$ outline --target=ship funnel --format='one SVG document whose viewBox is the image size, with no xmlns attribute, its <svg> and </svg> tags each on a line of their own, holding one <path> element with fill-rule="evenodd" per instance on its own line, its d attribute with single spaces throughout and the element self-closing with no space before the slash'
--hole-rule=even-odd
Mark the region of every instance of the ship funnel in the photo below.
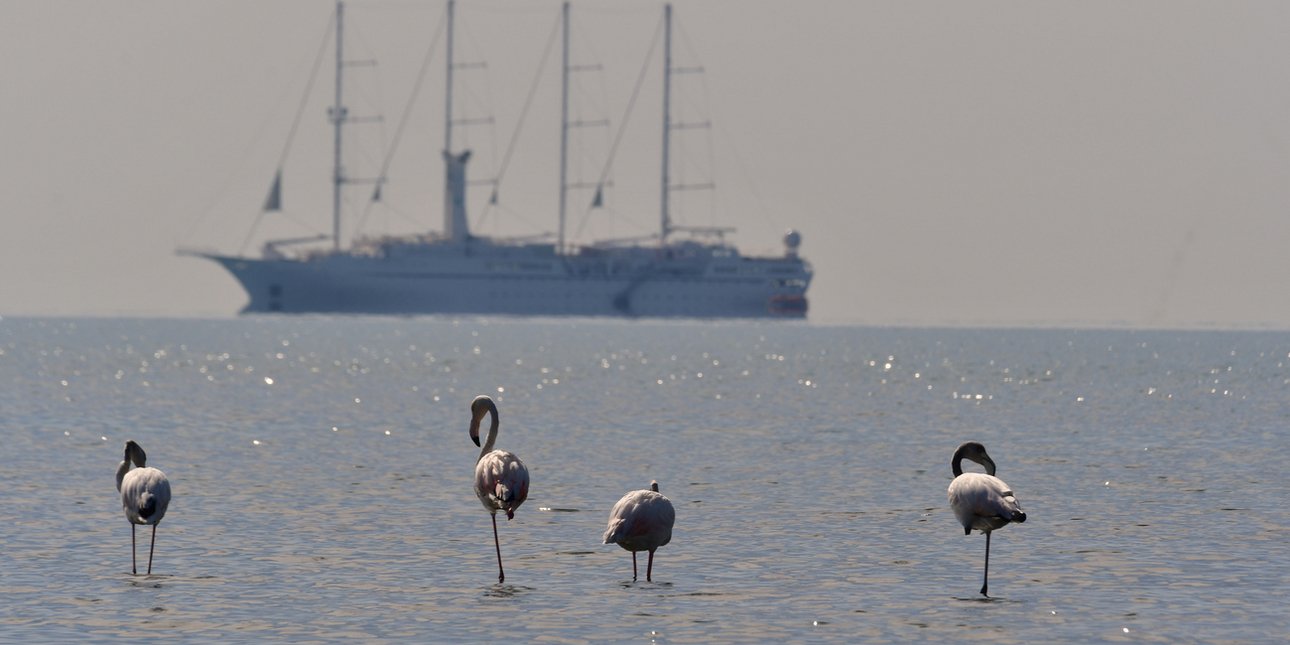
<svg viewBox="0 0 1290 645">
<path fill-rule="evenodd" d="M 443 152 L 446 176 L 444 235 L 456 242 L 464 242 L 471 237 L 466 212 L 466 165 L 471 153 L 467 150 L 455 155 L 447 150 Z"/>
</svg>

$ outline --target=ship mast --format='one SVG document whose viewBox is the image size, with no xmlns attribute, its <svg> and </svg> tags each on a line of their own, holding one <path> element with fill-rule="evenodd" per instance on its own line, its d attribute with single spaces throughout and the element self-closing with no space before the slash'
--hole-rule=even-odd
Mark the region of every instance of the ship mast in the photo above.
<svg viewBox="0 0 1290 645">
<path fill-rule="evenodd" d="M 561 28 L 562 32 L 561 99 L 561 114 L 559 160 L 559 191 L 557 252 L 562 253 L 566 252 L 566 220 L 569 189 L 596 188 L 598 192 L 592 207 L 599 206 L 600 190 L 603 186 L 604 180 L 594 183 L 576 182 L 570 183 L 568 179 L 568 142 L 570 131 L 575 128 L 598 127 L 609 127 L 608 119 L 578 119 L 570 121 L 569 117 L 570 105 L 570 81 L 574 72 L 602 71 L 602 66 L 598 63 L 582 64 L 571 64 L 570 2 L 565 1 L 562 6 Z"/>
<path fill-rule="evenodd" d="M 457 240 L 457 234 L 454 228 L 454 205 L 457 188 L 454 182 L 454 156 L 452 152 L 452 125 L 454 54 L 454 22 L 455 0 L 448 0 L 446 7 L 446 71 L 444 138 L 443 154 L 445 165 L 444 211 L 444 235 L 452 239 Z"/>
<path fill-rule="evenodd" d="M 704 69 L 701 65 L 674 67 L 672 45 L 672 4 L 665 4 L 664 31 L 663 113 L 663 128 L 661 186 L 661 214 L 660 243 L 664 244 L 671 233 L 678 230 L 721 235 L 734 229 L 719 227 L 674 226 L 670 214 L 670 194 L 677 190 L 710 189 L 714 187 L 713 182 L 672 184 L 670 168 L 671 142 L 673 131 L 710 128 L 710 122 L 706 121 L 696 122 L 672 121 L 671 101 L 673 77 L 677 74 L 703 73 Z"/>
<path fill-rule="evenodd" d="M 455 0 L 448 0 L 446 19 L 446 59 L 445 126 L 443 157 L 445 162 L 444 221 L 444 235 L 455 242 L 464 243 L 470 240 L 469 226 L 466 214 L 466 165 L 471 154 L 468 149 L 456 154 L 452 149 L 452 133 L 454 122 L 452 115 L 453 99 L 454 71 L 459 66 L 454 60 L 454 20 Z M 459 65 L 463 68 L 480 65 Z M 463 119 L 463 123 L 471 122 Z"/>
<path fill-rule="evenodd" d="M 666 243 L 671 227 L 669 212 L 670 182 L 669 172 L 670 168 L 671 117 L 670 113 L 671 101 L 672 45 L 672 7 L 669 2 L 665 6 L 664 29 L 663 107 L 661 190 L 661 211 L 660 244 Z"/>
<path fill-rule="evenodd" d="M 340 225 L 341 195 L 344 182 L 342 163 L 342 130 L 347 111 L 342 102 L 342 87 L 344 63 L 343 52 L 343 0 L 336 0 L 336 43 L 335 50 L 336 60 L 334 104 L 330 111 L 330 115 L 334 131 L 334 150 L 332 179 L 333 189 L 333 250 L 340 251 Z"/>
<path fill-rule="evenodd" d="M 348 124 L 378 122 L 383 118 L 379 116 L 367 116 L 351 117 L 343 101 L 343 81 L 345 68 L 359 66 L 375 66 L 376 60 L 346 60 L 344 56 L 343 24 L 344 8 L 344 0 L 336 0 L 335 65 L 334 102 L 328 109 L 328 115 L 333 127 L 333 159 L 332 180 L 333 196 L 332 231 L 333 249 L 339 252 L 341 243 L 341 214 L 343 189 L 346 184 L 357 183 L 379 183 L 381 179 L 358 179 L 349 177 L 344 169 L 342 150 L 344 126 Z"/>
<path fill-rule="evenodd" d="M 566 0 L 562 7 L 562 58 L 561 75 L 562 85 L 560 147 L 560 188 L 559 193 L 557 253 L 563 253 L 565 248 L 565 236 L 567 193 L 567 142 L 569 125 L 568 118 L 569 69 L 569 20 L 570 4 Z"/>
<path fill-rule="evenodd" d="M 453 59 L 454 49 L 454 16 L 455 0 L 447 0 L 446 19 L 446 79 L 445 102 L 445 123 L 444 146 L 445 152 L 451 152 L 453 92 L 453 79 L 454 63 Z"/>
</svg>

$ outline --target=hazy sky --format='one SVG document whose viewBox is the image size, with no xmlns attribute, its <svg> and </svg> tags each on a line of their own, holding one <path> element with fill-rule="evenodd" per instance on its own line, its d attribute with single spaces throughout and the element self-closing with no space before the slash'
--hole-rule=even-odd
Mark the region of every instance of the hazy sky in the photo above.
<svg viewBox="0 0 1290 645">
<path fill-rule="evenodd" d="M 712 118 L 715 129 L 686 139 L 688 178 L 716 180 L 716 194 L 685 194 L 679 216 L 688 223 L 736 226 L 734 241 L 746 252 L 778 252 L 784 229 L 799 229 L 816 274 L 810 295 L 812 321 L 878 324 L 1101 324 L 1155 326 L 1290 326 L 1290 162 L 1290 4 L 1283 2 L 970 2 L 677 0 L 681 64 L 701 64 L 708 73 L 690 78 L 681 118 Z M 0 3 L 0 315 L 233 315 L 246 300 L 238 284 L 214 263 L 173 254 L 180 245 L 239 251 L 257 216 L 333 8 L 326 0 L 118 1 L 6 0 Z M 488 61 L 487 71 L 468 73 L 458 110 L 496 123 L 454 135 L 477 150 L 471 176 L 489 177 L 508 145 L 560 3 L 462 0 L 459 58 Z M 443 15 L 441 1 L 348 2 L 351 59 L 379 59 L 379 66 L 351 69 L 350 114 L 382 114 L 383 124 L 356 127 L 346 164 L 352 176 L 374 176 L 408 101 L 415 75 Z M 661 2 L 575 2 L 575 63 L 602 63 L 605 71 L 578 74 L 579 115 L 619 123 L 661 14 Z M 472 221 L 477 233 L 519 235 L 555 230 L 556 65 L 549 64 L 501 188 L 502 207 L 483 215 L 486 187 L 471 194 Z M 442 53 L 437 53 L 390 169 L 385 203 L 368 211 L 366 233 L 438 229 L 441 223 Z M 587 236 L 648 234 L 657 227 L 658 81 L 652 68 L 614 168 L 610 210 L 585 213 L 586 195 L 576 196 L 569 227 Z M 285 166 L 286 213 L 267 215 L 247 251 L 255 253 L 262 238 L 328 230 L 327 73 L 318 81 Z M 576 146 L 578 176 L 598 176 L 608 131 L 588 129 Z M 350 195 L 360 214 L 363 189 Z"/>
</svg>

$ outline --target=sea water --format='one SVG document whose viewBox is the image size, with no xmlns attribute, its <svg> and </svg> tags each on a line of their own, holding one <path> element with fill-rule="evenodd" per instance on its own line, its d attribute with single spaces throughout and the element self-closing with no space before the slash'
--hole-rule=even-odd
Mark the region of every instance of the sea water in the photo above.
<svg viewBox="0 0 1290 645">
<path fill-rule="evenodd" d="M 1283 642 L 1290 634 L 1290 477 L 1286 457 L 1290 402 L 1290 334 L 1260 332 L 902 329 L 821 326 L 806 323 L 430 318 L 263 317 L 222 320 L 42 319 L 0 319 L 0 638 L 21 639 L 339 640 L 348 638 L 466 642 L 508 639 L 568 642 L 779 642 L 980 641 Z M 951 454 L 966 439 L 984 443 L 1029 517 L 992 534 L 989 599 L 980 596 L 984 536 L 965 536 L 946 504 Z M 507 581 L 499 585 L 489 516 L 471 490 L 477 449 L 468 437 L 469 403 L 476 394 L 491 394 L 501 411 L 498 445 L 525 461 L 533 479 L 527 503 L 498 527 Z M 113 478 L 126 439 L 137 440 L 170 479 L 174 497 L 157 531 L 152 575 L 130 575 L 130 534 Z M 677 513 L 672 541 L 655 556 L 653 582 L 631 579 L 631 553 L 600 543 L 610 508 L 620 496 L 655 479 Z M 145 568 L 151 527 L 138 527 L 140 568 Z"/>
</svg>

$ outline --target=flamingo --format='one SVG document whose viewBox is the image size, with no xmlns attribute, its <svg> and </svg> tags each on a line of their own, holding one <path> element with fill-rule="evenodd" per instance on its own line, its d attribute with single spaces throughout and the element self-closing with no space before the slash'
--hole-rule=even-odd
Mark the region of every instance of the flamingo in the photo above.
<svg viewBox="0 0 1290 645">
<path fill-rule="evenodd" d="M 527 468 L 517 456 L 507 451 L 493 449 L 499 430 L 499 421 L 497 407 L 491 398 L 485 395 L 475 397 L 471 405 L 472 417 L 469 432 L 471 439 L 479 446 L 479 426 L 485 414 L 491 415 L 491 425 L 475 466 L 474 485 L 475 493 L 492 518 L 493 530 L 499 569 L 499 584 L 505 581 L 496 522 L 496 511 L 505 511 L 508 520 L 513 519 L 515 510 L 526 500 L 529 487 L 529 476 Z"/>
<path fill-rule="evenodd" d="M 116 472 L 116 485 L 121 497 L 123 510 L 132 527 L 132 574 L 137 575 L 137 565 L 135 557 L 135 525 L 153 525 L 147 575 L 151 572 L 157 525 L 165 515 L 171 496 L 171 489 L 166 475 L 159 469 L 146 466 L 146 452 L 133 440 L 125 443 L 123 459 Z"/>
<path fill-rule="evenodd" d="M 633 562 L 633 581 L 637 580 L 636 552 L 645 550 L 649 552 L 647 567 L 647 581 L 652 582 L 652 563 L 656 549 L 669 543 L 675 518 L 675 510 L 669 499 L 658 492 L 658 481 L 652 481 L 650 489 L 632 491 L 623 496 L 612 508 L 603 540 L 604 544 L 616 543 L 624 549 L 632 552 Z"/>
<path fill-rule="evenodd" d="M 990 538 L 992 531 L 1013 522 L 1022 523 L 1027 519 L 1009 486 L 994 475 L 997 468 L 981 443 L 967 442 L 958 447 L 952 458 L 952 470 L 955 477 L 948 489 L 948 497 L 952 509 L 964 529 L 965 535 L 969 535 L 974 528 L 986 534 L 986 548 L 983 584 L 980 593 L 987 597 Z M 964 458 L 984 466 L 986 473 L 963 472 L 961 464 Z"/>
</svg>

